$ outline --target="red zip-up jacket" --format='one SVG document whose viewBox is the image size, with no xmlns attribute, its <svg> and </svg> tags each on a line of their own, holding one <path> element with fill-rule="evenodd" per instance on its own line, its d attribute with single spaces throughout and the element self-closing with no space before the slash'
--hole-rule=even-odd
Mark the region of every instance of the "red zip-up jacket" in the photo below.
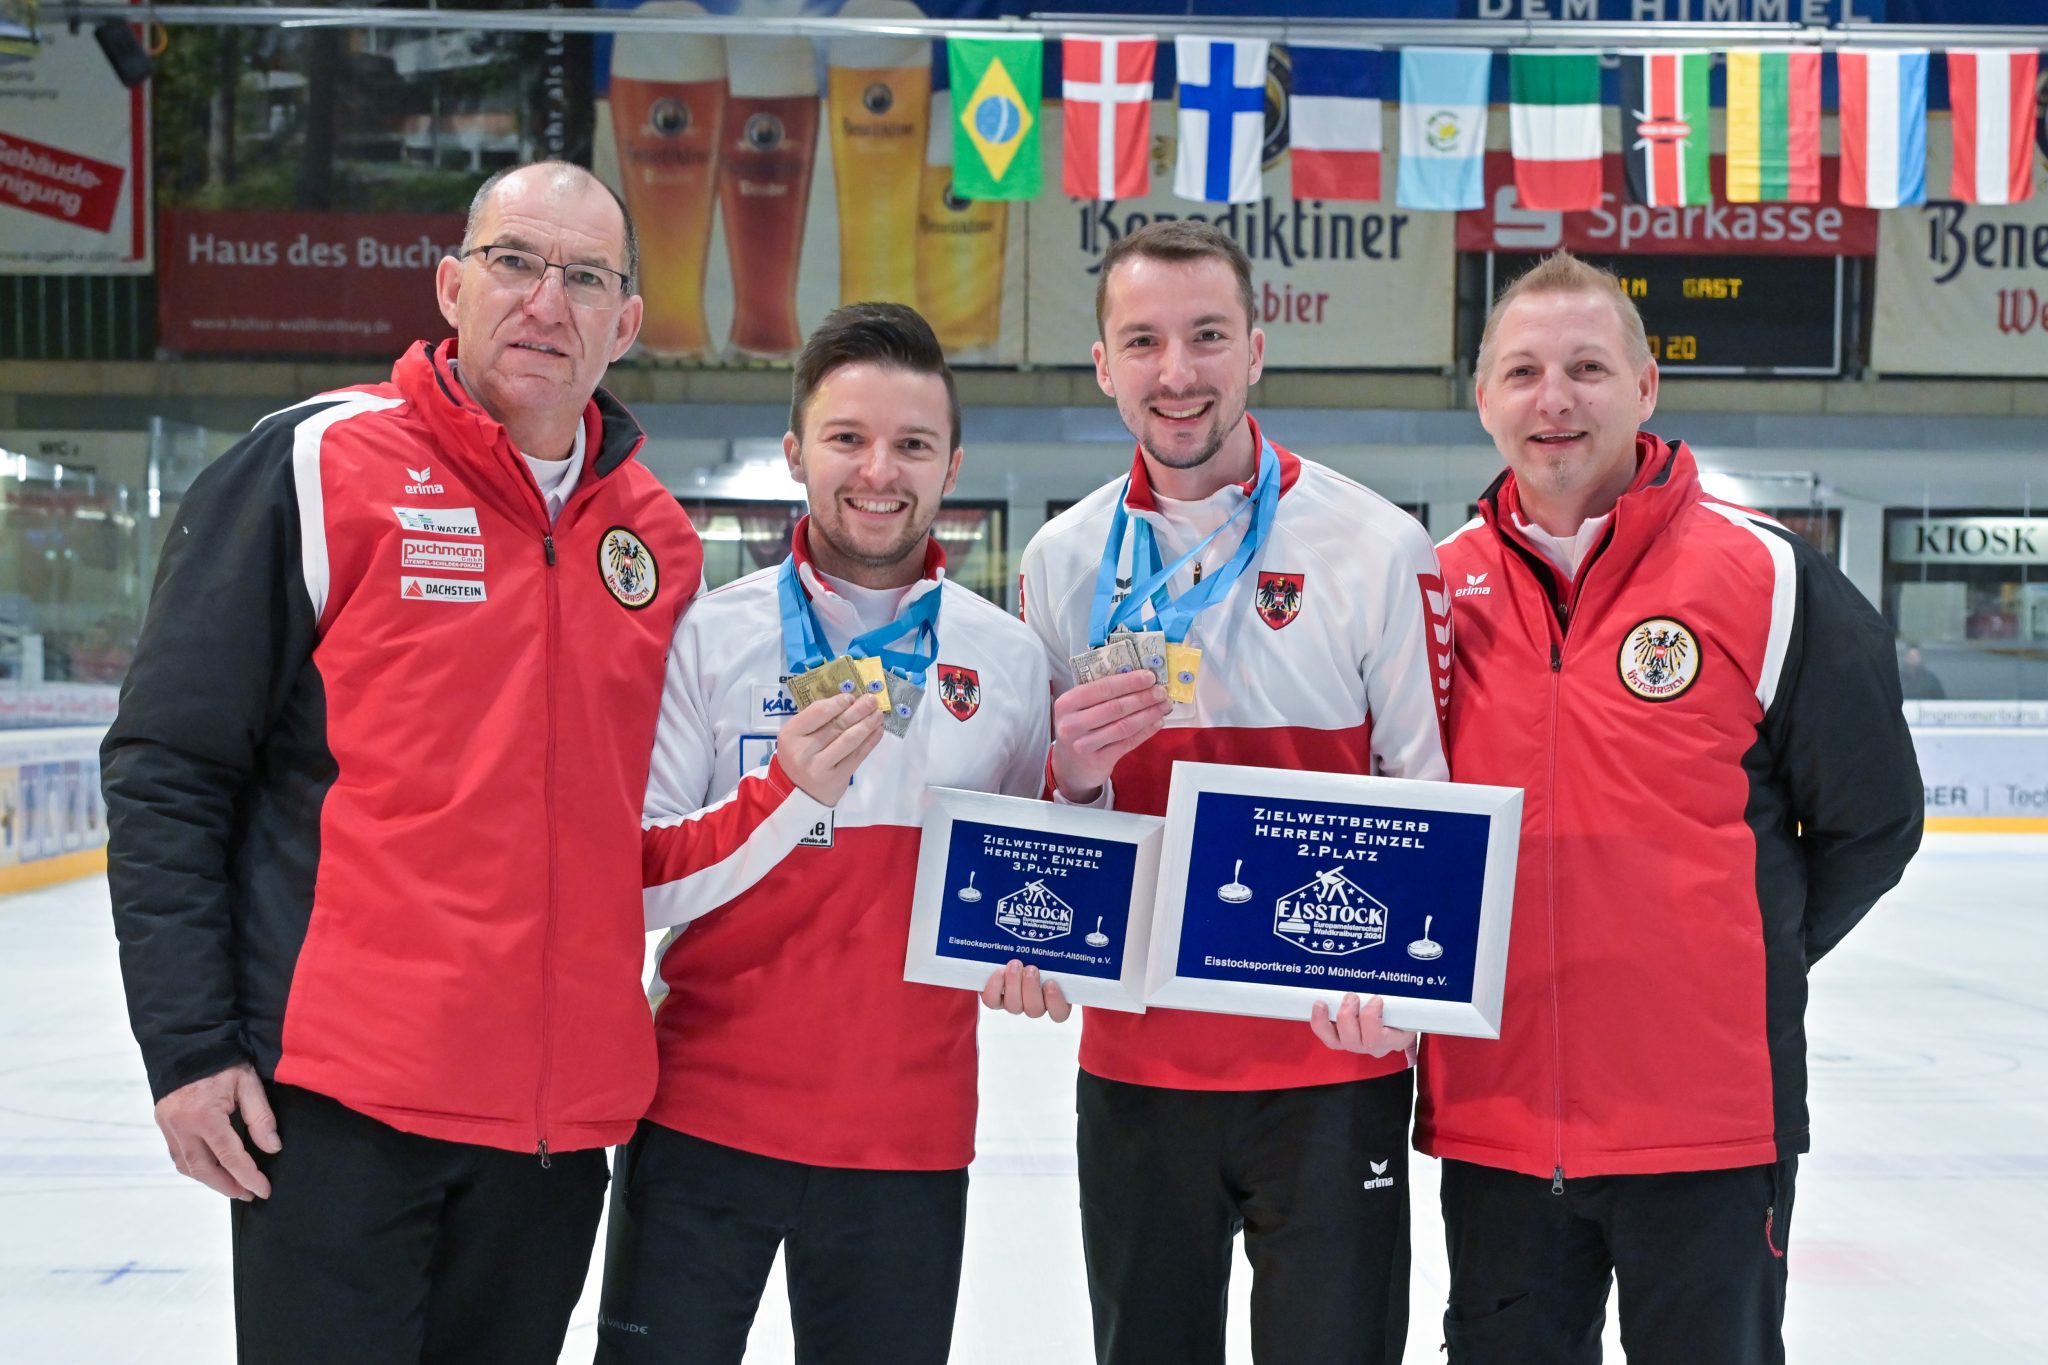
<svg viewBox="0 0 2048 1365">
<path fill-rule="evenodd" d="M 1427 1037 L 1422 1052 L 1416 1144 L 1424 1153 L 1553 1178 L 1718 1169 L 1773 1162 L 1808 1148 L 1803 1021 L 1809 970 L 1897 880 L 1921 837 L 1921 785 L 1901 706 L 1891 631 L 1835 567 L 1777 522 L 1703 494 L 1691 452 L 1646 434 L 1639 438 L 1637 476 L 1560 602 L 1555 571 L 1513 523 L 1521 503 L 1511 474 L 1484 494 L 1480 517 L 1438 547 L 1453 606 L 1454 659 L 1448 730 L 1454 780 L 1524 788 L 1524 809 L 1500 1040 Z"/>
<path fill-rule="evenodd" d="M 173 518 L 145 629 L 102 755 L 110 828 L 109 874 L 130 1014 L 156 1097 L 246 1059 L 266 1077 L 319 1092 L 405 1132 L 513 1150 L 571 1150 L 623 1142 L 648 1106 L 656 1076 L 653 1035 L 641 986 L 640 816 L 668 647 L 683 609 L 701 583 L 701 546 L 679 504 L 633 456 L 644 437 L 626 410 L 600 391 L 584 414 L 585 469 L 553 525 L 522 455 L 452 377 L 453 343 L 414 345 L 384 384 L 325 394 L 267 418 L 196 480 Z"/>
</svg>

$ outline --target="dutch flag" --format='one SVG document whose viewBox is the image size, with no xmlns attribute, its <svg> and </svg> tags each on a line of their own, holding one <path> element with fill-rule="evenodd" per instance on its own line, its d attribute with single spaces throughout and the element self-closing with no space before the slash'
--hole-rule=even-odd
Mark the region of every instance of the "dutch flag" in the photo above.
<svg viewBox="0 0 2048 1365">
<path fill-rule="evenodd" d="M 1837 54 L 1840 124 L 1840 197 L 1843 203 L 1885 209 L 1924 203 L 1926 196 L 1926 109 L 1929 51 L 1903 49 L 1891 51 L 1846 51 Z"/>
</svg>

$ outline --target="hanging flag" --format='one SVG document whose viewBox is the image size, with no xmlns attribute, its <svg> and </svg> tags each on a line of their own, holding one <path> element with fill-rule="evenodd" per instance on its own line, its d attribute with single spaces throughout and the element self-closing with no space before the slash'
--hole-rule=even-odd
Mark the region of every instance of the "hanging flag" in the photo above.
<svg viewBox="0 0 2048 1365">
<path fill-rule="evenodd" d="M 1947 52 L 1953 145 L 1951 195 L 1967 203 L 2002 204 L 2023 202 L 2032 196 L 2032 150 L 2029 136 L 2036 117 L 2037 51 L 2004 49 L 1958 49 Z"/>
<path fill-rule="evenodd" d="M 1402 207 L 1443 211 L 1481 208 L 1484 204 L 1483 154 L 1485 149 L 1492 53 L 1488 50 L 1408 48 L 1401 51 L 1401 154 L 1397 172 L 1397 202 Z"/>
<path fill-rule="evenodd" d="M 1384 55 L 1380 49 L 1291 46 L 1292 84 L 1289 105 L 1289 126 L 1292 191 L 1294 199 L 1375 202 L 1381 198 L 1382 102 L 1384 95 Z"/>
<path fill-rule="evenodd" d="M 1820 195 L 1820 53 L 1816 50 L 1740 49 L 1727 52 L 1727 119 L 1726 198 L 1731 202 L 1818 202 Z"/>
<path fill-rule="evenodd" d="M 1925 48 L 1869 51 L 1840 51 L 1836 57 L 1839 95 L 1840 161 L 1839 197 L 1843 203 L 1881 209 L 1924 203 L 1926 196 L 1926 105 L 1929 53 Z"/>
<path fill-rule="evenodd" d="M 1179 36 L 1175 41 L 1179 104 L 1178 124 L 1179 146 L 1173 193 L 1182 198 L 1210 202 L 1255 203 L 1261 199 L 1261 159 L 1264 136 L 1266 73 L 1269 42 L 1263 39 L 1218 40 Z"/>
<path fill-rule="evenodd" d="M 1148 152 L 1156 43 L 1152 38 L 1097 38 L 1067 36 L 1063 41 L 1064 154 L 1063 191 L 1074 198 L 1104 201 L 1142 197 L 1150 191 Z"/>
<path fill-rule="evenodd" d="M 1623 53 L 1621 68 L 1621 124 L 1627 187 L 1632 201 L 1652 206 L 1684 206 L 1710 203 L 1708 85 L 1712 56 L 1705 50 L 1660 50 Z"/>
<path fill-rule="evenodd" d="M 947 43 L 954 116 L 954 192 L 967 200 L 1013 200 L 1034 198 L 1041 192 L 1043 177 L 1038 128 L 1044 42 L 1035 36 L 984 39 L 950 38 Z"/>
<path fill-rule="evenodd" d="M 1534 210 L 1583 211 L 1599 208 L 1602 192 L 1602 118 L 1599 59 L 1597 51 L 1513 52 L 1510 57 L 1511 141 L 1517 190 L 1522 207 Z"/>
</svg>

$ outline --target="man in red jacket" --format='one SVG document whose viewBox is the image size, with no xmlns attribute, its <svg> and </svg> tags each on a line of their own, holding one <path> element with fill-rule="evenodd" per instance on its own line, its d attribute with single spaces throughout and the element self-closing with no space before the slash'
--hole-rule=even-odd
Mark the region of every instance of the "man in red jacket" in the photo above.
<svg viewBox="0 0 2048 1365">
<path fill-rule="evenodd" d="M 1509 466 L 1481 499 L 1481 516 L 1439 546 L 1455 617 L 1449 760 L 1456 780 L 1523 787 L 1525 801 L 1501 1039 L 1427 1038 L 1423 1044 L 1416 1145 L 1442 1160 L 1442 1202 L 1452 1276 L 1445 1331 L 1452 1365 L 1576 1365 L 1598 1361 L 1609 1283 L 1619 1280 L 1622 1338 L 1631 1358 L 1667 1365 L 1779 1362 L 1796 1154 L 1808 1148 L 1803 1024 L 1807 972 L 1897 880 L 1920 840 L 1921 783 L 1902 712 L 1890 630 L 1840 571 L 1774 520 L 1705 495 L 1690 451 L 1639 430 L 1656 405 L 1658 376 L 1637 310 L 1612 277 L 1560 252 L 1504 292 L 1487 321 L 1475 372 L 1479 415 Z"/>
<path fill-rule="evenodd" d="M 195 481 L 171 528 L 147 623 L 104 752 L 113 906 L 129 1008 L 170 1152 L 180 1170 L 232 1199 L 238 1347 L 247 1362 L 553 1362 L 584 1279 L 607 1177 L 604 1148 L 628 1137 L 654 1092 L 655 1046 L 640 988 L 639 818 L 669 645 L 702 574 L 699 542 L 673 496 L 634 457 L 643 433 L 597 382 L 634 340 L 641 316 L 633 229 L 617 199 L 582 168 L 551 162 L 493 176 L 475 197 L 462 251 L 441 261 L 435 285 L 456 340 L 415 344 L 385 383 L 325 394 L 268 417 Z"/>
</svg>

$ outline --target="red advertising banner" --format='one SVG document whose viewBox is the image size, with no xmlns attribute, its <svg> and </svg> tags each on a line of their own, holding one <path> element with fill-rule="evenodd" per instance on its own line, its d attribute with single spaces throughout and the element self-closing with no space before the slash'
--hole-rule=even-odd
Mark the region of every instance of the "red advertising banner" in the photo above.
<svg viewBox="0 0 2048 1365">
<path fill-rule="evenodd" d="M 1724 157 L 1711 157 L 1710 181 L 1716 200 L 1706 205 L 1655 208 L 1627 201 L 1623 156 L 1614 153 L 1604 156 L 1602 206 L 1589 212 L 1534 211 L 1521 207 L 1515 187 L 1511 153 L 1489 151 L 1485 164 L 1486 208 L 1458 213 L 1457 246 L 1460 251 L 1544 252 L 1564 248 L 1581 253 L 1812 256 L 1870 256 L 1876 254 L 1878 212 L 1839 202 L 1837 158 L 1822 158 L 1822 201 L 1814 204 L 1729 204 L 1720 198 L 1725 188 Z"/>
<path fill-rule="evenodd" d="M 441 257 L 459 246 L 465 218 L 460 214 L 354 214 L 163 209 L 158 259 L 160 345 L 181 352 L 365 353 L 394 358 L 415 339 L 440 337 L 450 331 L 435 302 L 433 272 Z"/>
<path fill-rule="evenodd" d="M 0 197 L 31 212 L 98 232 L 107 232 L 121 201 L 121 191 L 126 173 L 122 167 L 26 138 L 0 132 Z"/>
</svg>

